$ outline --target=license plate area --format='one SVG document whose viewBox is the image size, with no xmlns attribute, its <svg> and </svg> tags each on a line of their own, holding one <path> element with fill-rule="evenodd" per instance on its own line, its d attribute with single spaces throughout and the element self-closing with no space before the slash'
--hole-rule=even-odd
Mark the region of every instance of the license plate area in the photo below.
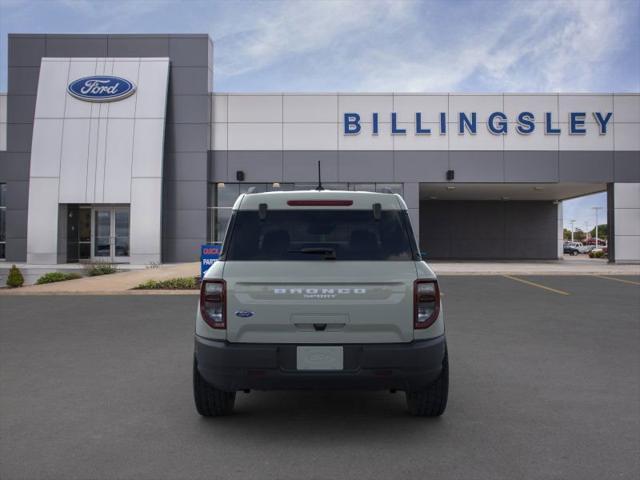
<svg viewBox="0 0 640 480">
<path fill-rule="evenodd" d="M 296 353 L 296 362 L 298 370 L 309 371 L 335 371 L 344 369 L 344 352 L 342 346 L 298 346 Z"/>
</svg>

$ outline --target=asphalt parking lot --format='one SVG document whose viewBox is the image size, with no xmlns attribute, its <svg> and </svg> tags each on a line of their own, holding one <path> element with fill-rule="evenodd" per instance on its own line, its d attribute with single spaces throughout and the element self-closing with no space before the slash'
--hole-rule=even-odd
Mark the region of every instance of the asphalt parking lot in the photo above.
<svg viewBox="0 0 640 480">
<path fill-rule="evenodd" d="M 256 392 L 238 395 L 237 414 L 221 419 L 202 419 L 195 413 L 191 391 L 192 333 L 196 296 L 0 296 L 0 477 L 4 479 L 260 479 L 409 478 L 504 479 L 637 479 L 640 475 L 640 277 L 442 277 L 451 367 L 451 387 L 448 411 L 439 419 L 412 418 L 405 411 L 404 395 L 381 392 Z"/>
</svg>

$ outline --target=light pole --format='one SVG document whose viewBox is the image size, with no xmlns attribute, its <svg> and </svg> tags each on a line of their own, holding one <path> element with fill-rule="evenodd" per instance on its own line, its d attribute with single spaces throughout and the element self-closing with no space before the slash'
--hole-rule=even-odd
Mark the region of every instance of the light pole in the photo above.
<svg viewBox="0 0 640 480">
<path fill-rule="evenodd" d="M 589 224 L 589 222 L 587 221 L 584 222 L 585 228 L 584 235 L 584 239 L 585 243 L 589 238 L 589 235 L 590 229 L 588 228 Z"/>
<path fill-rule="evenodd" d="M 591 208 L 595 211 L 595 220 L 596 218 L 595 227 L 595 232 L 596 242 L 595 246 L 597 250 L 598 246 L 598 211 L 603 209 L 603 207 L 595 207 L 595 206 Z"/>
<path fill-rule="evenodd" d="M 574 225 L 576 222 L 576 220 L 572 220 L 570 221 L 571 227 L 571 242 L 574 242 Z"/>
</svg>

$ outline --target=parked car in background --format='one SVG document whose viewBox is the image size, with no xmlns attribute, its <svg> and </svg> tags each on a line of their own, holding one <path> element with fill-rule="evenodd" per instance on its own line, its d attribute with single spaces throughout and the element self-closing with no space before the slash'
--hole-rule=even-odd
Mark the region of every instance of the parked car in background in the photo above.
<svg viewBox="0 0 640 480">
<path fill-rule="evenodd" d="M 604 247 L 600 247 L 592 249 L 588 254 L 590 258 L 603 258 L 608 256 L 608 247 L 606 246 L 602 246 Z"/>
<path fill-rule="evenodd" d="M 586 245 L 596 245 L 596 239 L 593 237 L 585 240 L 584 243 Z M 602 246 L 607 244 L 607 240 L 598 238 L 598 242 L 597 242 L 599 246 Z"/>
<path fill-rule="evenodd" d="M 581 253 L 587 253 L 584 251 L 585 247 L 582 243 L 578 242 L 564 242 L 563 247 L 564 254 L 577 255 Z"/>
<path fill-rule="evenodd" d="M 568 242 L 564 244 L 563 249 L 563 253 L 575 256 L 579 255 L 581 253 L 578 246 L 577 246 L 575 242 Z"/>
</svg>

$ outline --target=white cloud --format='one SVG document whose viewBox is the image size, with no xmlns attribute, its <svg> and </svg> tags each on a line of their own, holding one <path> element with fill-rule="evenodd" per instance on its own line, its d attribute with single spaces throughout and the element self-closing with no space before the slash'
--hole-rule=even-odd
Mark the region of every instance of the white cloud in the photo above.
<svg viewBox="0 0 640 480">
<path fill-rule="evenodd" d="M 272 3 L 254 5 L 249 16 L 245 11 L 232 20 L 221 18 L 213 23 L 214 41 L 219 41 L 223 50 L 216 59 L 217 74 L 229 76 L 242 74 L 261 69 L 287 59 L 308 54 L 342 56 L 340 49 L 345 43 L 349 43 L 353 36 L 361 36 L 365 31 L 376 32 L 397 21 L 404 21 L 412 4 L 391 0 L 349 1 L 334 0 L 336 1 L 287 2 L 280 4 L 278 8 Z M 352 59 L 357 52 L 348 52 Z M 363 48 L 371 48 L 371 45 L 363 45 Z"/>
<path fill-rule="evenodd" d="M 487 9 L 487 3 L 472 3 L 469 11 L 458 22 L 453 15 L 445 16 L 431 4 L 408 2 L 313 2 L 285 3 L 279 8 L 254 11 L 254 16 L 242 18 L 236 30 L 221 36 L 216 61 L 216 76 L 221 80 L 274 68 L 311 68 L 305 62 L 310 58 L 330 70 L 323 72 L 334 85 L 341 73 L 350 74 L 349 90 L 390 91 L 454 91 L 471 89 L 510 91 L 577 91 L 592 90 L 599 70 L 595 67 L 611 58 L 613 53 L 621 47 L 621 32 L 625 24 L 626 11 L 607 1 L 565 0 L 561 2 L 518 2 L 507 4 L 489 4 L 494 11 L 487 15 L 479 14 Z M 449 23 L 441 23 L 444 17 Z"/>
</svg>

